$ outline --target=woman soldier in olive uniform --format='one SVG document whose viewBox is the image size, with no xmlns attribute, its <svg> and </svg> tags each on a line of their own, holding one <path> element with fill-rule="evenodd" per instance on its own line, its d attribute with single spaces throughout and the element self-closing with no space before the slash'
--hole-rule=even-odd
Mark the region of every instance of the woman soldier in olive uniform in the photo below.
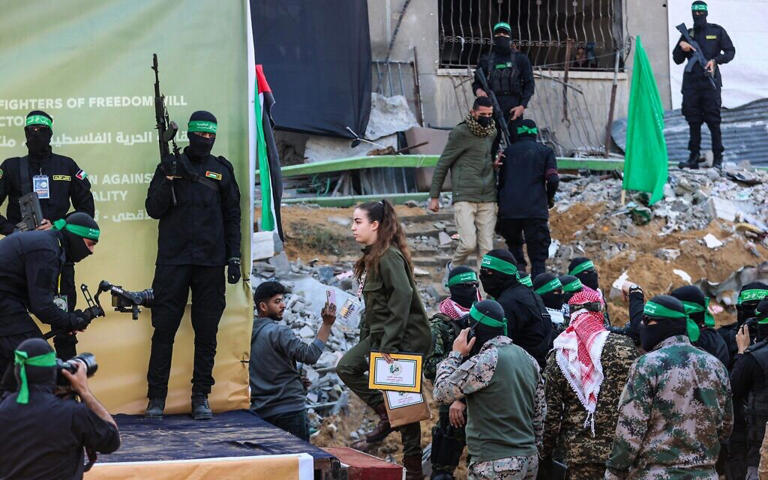
<svg viewBox="0 0 768 480">
<path fill-rule="evenodd" d="M 391 203 L 384 200 L 362 204 L 355 209 L 352 228 L 355 240 L 363 246 L 363 255 L 355 264 L 355 272 L 365 304 L 365 311 L 360 328 L 360 342 L 346 353 L 337 365 L 337 373 L 345 384 L 378 414 L 381 422 L 355 447 L 365 449 L 371 444 L 381 442 L 392 430 L 389 423 L 381 392 L 368 389 L 368 380 L 365 374 L 369 368 L 368 357 L 371 351 L 384 352 L 386 360 L 391 362 L 389 354 L 401 352 L 428 354 L 432 342 L 425 310 L 419 298 L 413 276 L 413 267 L 404 232 Z M 399 428 L 402 436 L 404 457 L 403 462 L 407 472 L 407 479 L 422 479 L 421 461 L 420 424 L 416 422 Z"/>
</svg>

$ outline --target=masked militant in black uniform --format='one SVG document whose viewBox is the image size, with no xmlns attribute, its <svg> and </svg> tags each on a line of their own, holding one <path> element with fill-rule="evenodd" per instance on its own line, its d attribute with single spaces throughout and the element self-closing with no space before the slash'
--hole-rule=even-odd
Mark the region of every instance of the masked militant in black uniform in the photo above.
<svg viewBox="0 0 768 480">
<path fill-rule="evenodd" d="M 687 31 L 695 46 L 688 42 L 681 36 L 673 51 L 673 60 L 678 65 L 687 60 L 688 64 L 683 77 L 682 88 L 683 101 L 682 106 L 682 113 L 689 124 L 690 131 L 689 146 L 690 155 L 688 162 L 680 162 L 680 168 L 698 168 L 700 154 L 701 132 L 702 123 L 706 123 L 711 133 L 713 157 L 713 167 L 722 168 L 723 148 L 720 125 L 721 121 L 721 95 L 722 81 L 719 65 L 730 62 L 734 58 L 735 48 L 725 29 L 719 25 L 707 22 L 708 10 L 707 4 L 701 0 L 692 3 L 693 28 Z M 696 59 L 695 50 L 698 47 L 707 63 L 703 65 Z"/>
<path fill-rule="evenodd" d="M 174 338 L 183 316 L 190 289 L 192 294 L 191 320 L 195 335 L 194 371 L 192 381 L 192 414 L 195 419 L 210 419 L 212 415 L 207 398 L 214 383 L 212 372 L 217 343 L 216 338 L 219 322 L 225 307 L 225 265 L 229 283 L 234 284 L 240 280 L 240 195 L 232 165 L 223 157 L 210 155 L 218 128 L 216 118 L 209 112 L 199 111 L 192 114 L 188 126 L 189 146 L 185 148 L 174 170 L 168 168 L 169 162 L 161 162 L 150 184 L 145 204 L 147 213 L 159 221 L 158 252 L 153 286 L 155 299 L 152 310 L 153 337 L 147 378 L 149 403 L 146 412 L 148 417 L 161 417 L 164 409 L 168 386 Z"/>
</svg>

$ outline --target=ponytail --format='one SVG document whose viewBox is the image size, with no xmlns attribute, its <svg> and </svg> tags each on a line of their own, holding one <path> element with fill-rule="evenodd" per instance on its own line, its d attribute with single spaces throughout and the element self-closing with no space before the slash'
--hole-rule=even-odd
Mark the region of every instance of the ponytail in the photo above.
<svg viewBox="0 0 768 480">
<path fill-rule="evenodd" d="M 356 263 L 354 269 L 355 276 L 360 279 L 365 271 L 376 271 L 381 258 L 388 248 L 392 245 L 399 249 L 406 261 L 409 273 L 413 274 L 413 265 L 404 230 L 398 219 L 393 205 L 387 199 L 374 202 L 368 202 L 357 206 L 357 208 L 365 211 L 369 222 L 379 222 L 379 227 L 377 233 L 377 240 Z"/>
</svg>

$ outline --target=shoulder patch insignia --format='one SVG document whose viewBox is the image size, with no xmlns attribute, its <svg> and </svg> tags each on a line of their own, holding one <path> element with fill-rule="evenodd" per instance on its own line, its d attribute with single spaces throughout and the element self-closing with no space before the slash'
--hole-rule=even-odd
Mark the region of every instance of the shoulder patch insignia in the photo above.
<svg viewBox="0 0 768 480">
<path fill-rule="evenodd" d="M 0 179 L 2 179 L 4 174 L 4 172 L 2 168 L 0 168 Z"/>
<path fill-rule="evenodd" d="M 707 35 L 706 38 L 708 40 L 715 40 L 717 39 L 717 35 Z"/>
<path fill-rule="evenodd" d="M 67 175 L 53 175 L 52 178 L 55 181 L 71 181 L 71 176 Z"/>
<path fill-rule="evenodd" d="M 79 170 L 75 176 L 79 179 L 81 180 L 85 180 L 87 178 L 87 174 L 83 169 Z"/>
<path fill-rule="evenodd" d="M 208 178 L 220 181 L 222 180 L 222 174 L 216 172 L 210 171 L 206 171 L 205 173 L 205 177 Z"/>
</svg>

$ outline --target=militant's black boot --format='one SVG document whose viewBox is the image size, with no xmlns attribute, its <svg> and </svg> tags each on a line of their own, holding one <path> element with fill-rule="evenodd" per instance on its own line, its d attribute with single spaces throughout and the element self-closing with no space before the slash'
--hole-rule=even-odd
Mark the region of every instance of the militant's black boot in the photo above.
<svg viewBox="0 0 768 480">
<path fill-rule="evenodd" d="M 723 160 L 722 155 L 715 155 L 713 159 L 712 167 L 722 171 L 722 162 Z"/>
<path fill-rule="evenodd" d="M 148 405 L 145 411 L 145 417 L 150 418 L 162 418 L 165 404 L 165 399 L 155 398 L 150 398 Z"/>
<path fill-rule="evenodd" d="M 677 166 L 681 169 L 687 168 L 694 169 L 698 169 L 699 157 L 699 152 L 690 152 L 689 158 L 687 162 L 679 162 Z"/>
<path fill-rule="evenodd" d="M 202 395 L 193 395 L 191 399 L 192 412 L 192 416 L 194 420 L 206 420 L 211 419 L 213 415 L 206 396 Z"/>
</svg>

